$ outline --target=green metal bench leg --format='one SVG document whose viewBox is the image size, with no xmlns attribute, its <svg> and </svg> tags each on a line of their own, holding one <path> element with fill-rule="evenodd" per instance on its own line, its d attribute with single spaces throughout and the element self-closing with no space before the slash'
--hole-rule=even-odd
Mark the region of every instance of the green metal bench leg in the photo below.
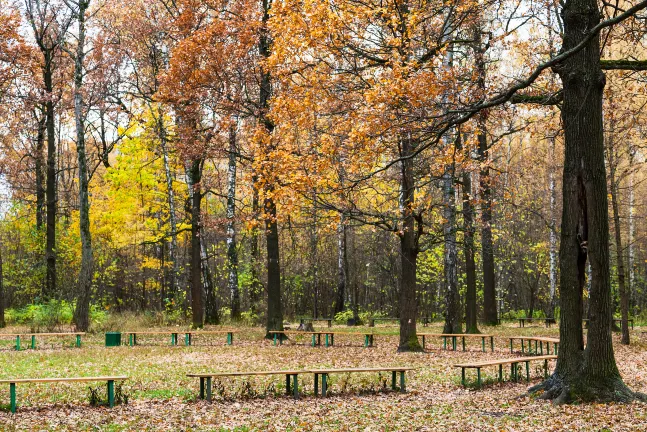
<svg viewBox="0 0 647 432">
<path fill-rule="evenodd" d="M 365 342 L 364 347 L 367 348 L 368 346 L 368 340 L 369 336 L 367 335 L 365 335 Z"/>
<path fill-rule="evenodd" d="M 317 373 L 315 373 L 314 376 L 314 395 L 317 396 L 318 394 L 319 382 L 319 378 Z"/>
<path fill-rule="evenodd" d="M 291 386 L 290 384 L 291 380 L 291 376 L 288 374 L 286 374 L 286 395 L 289 395 L 291 392 Z"/>
<path fill-rule="evenodd" d="M 396 388 L 396 371 L 392 371 L 392 379 L 391 386 L 392 390 L 395 390 Z"/>
<path fill-rule="evenodd" d="M 406 392 L 405 375 L 405 371 L 400 371 L 400 392 L 402 393 Z"/>
<path fill-rule="evenodd" d="M 443 336 L 443 349 L 445 350 L 447 349 L 446 344 L 447 346 L 447 337 Z"/>
<path fill-rule="evenodd" d="M 529 361 L 526 361 L 526 373 L 527 371 L 526 380 L 529 381 L 530 381 L 530 376 Z"/>
<path fill-rule="evenodd" d="M 462 337 L 462 345 L 463 351 L 466 351 L 465 341 L 465 337 Z"/>
<path fill-rule="evenodd" d="M 479 389 L 482 385 L 481 376 L 481 368 L 477 368 L 477 382 Z"/>
<path fill-rule="evenodd" d="M 317 337 L 317 345 L 320 346 L 321 346 L 321 334 L 318 334 Z"/>
<path fill-rule="evenodd" d="M 516 365 L 517 364 L 513 363 L 511 365 L 511 380 L 514 382 L 516 382 Z"/>
<path fill-rule="evenodd" d="M 107 383 L 108 400 L 108 404 L 110 408 L 114 407 L 114 398 L 115 400 L 114 393 L 114 381 L 112 380 L 108 380 Z"/>
<path fill-rule="evenodd" d="M 513 353 L 513 340 L 511 337 L 510 342 L 510 353 Z"/>
<path fill-rule="evenodd" d="M 326 397 L 327 393 L 327 382 L 328 374 L 324 374 L 326 373 L 322 374 L 322 396 L 325 397 Z"/>
<path fill-rule="evenodd" d="M 185 333 L 185 346 L 189 346 L 191 345 L 190 340 L 190 333 Z"/>
<path fill-rule="evenodd" d="M 233 333 L 231 332 L 230 331 L 227 335 L 227 343 L 228 345 L 232 345 L 233 343 Z"/>
<path fill-rule="evenodd" d="M 293 375 L 293 396 L 296 400 L 297 399 L 299 398 L 298 383 L 298 375 Z"/>
<path fill-rule="evenodd" d="M 14 383 L 10 383 L 10 404 L 11 412 L 14 413 L 16 412 L 16 384 Z"/>
<path fill-rule="evenodd" d="M 206 398 L 208 402 L 211 402 L 212 398 L 212 377 L 206 377 Z"/>
<path fill-rule="evenodd" d="M 543 342 L 544 341 L 540 342 L 540 354 L 543 355 Z"/>
<path fill-rule="evenodd" d="M 457 337 L 453 336 L 452 339 L 452 345 L 453 351 L 456 351 L 457 347 Z"/>
<path fill-rule="evenodd" d="M 134 346 L 133 336 L 132 332 L 130 335 L 129 333 L 129 344 L 131 347 Z"/>
<path fill-rule="evenodd" d="M 494 352 L 494 345 L 493 336 L 490 336 L 490 342 L 491 348 L 491 352 Z"/>
<path fill-rule="evenodd" d="M 485 345 L 485 337 L 482 337 L 482 351 L 485 352 L 486 352 Z"/>
<path fill-rule="evenodd" d="M 372 333 L 369 338 L 369 346 L 372 347 L 374 346 L 374 336 Z"/>
<path fill-rule="evenodd" d="M 502 368 L 503 369 L 501 364 L 499 364 L 499 375 L 498 379 L 500 383 L 501 382 L 503 381 L 503 372 Z"/>
<path fill-rule="evenodd" d="M 36 347 L 36 337 L 37 336 L 33 335 L 31 337 L 31 349 L 35 349 Z"/>
<path fill-rule="evenodd" d="M 16 350 L 19 351 L 21 350 L 20 341 L 21 343 L 20 338 L 20 336 L 17 336 L 16 339 Z"/>
<path fill-rule="evenodd" d="M 327 333 L 325 336 L 325 347 L 329 347 L 329 336 Z"/>
<path fill-rule="evenodd" d="M 81 348 L 81 335 L 76 335 L 76 346 L 77 348 Z"/>
<path fill-rule="evenodd" d="M 135 347 L 137 344 L 137 334 L 134 334 L 133 336 L 133 340 Z"/>
<path fill-rule="evenodd" d="M 425 335 L 422 335 L 422 348 L 425 349 L 426 341 Z"/>
<path fill-rule="evenodd" d="M 331 336 L 331 346 L 334 346 L 334 334 L 329 335 Z"/>
<path fill-rule="evenodd" d="M 548 361 L 546 358 L 544 361 L 544 377 L 547 378 L 548 376 Z"/>
<path fill-rule="evenodd" d="M 273 343 L 275 347 L 277 343 L 277 335 L 276 332 L 273 336 Z"/>
<path fill-rule="evenodd" d="M 205 379 L 204 377 L 200 377 L 200 383 L 199 398 L 202 400 L 204 400 L 205 396 Z"/>
<path fill-rule="evenodd" d="M 314 347 L 316 346 L 316 336 L 314 333 L 312 336 L 312 340 L 311 344 L 313 348 Z"/>
<path fill-rule="evenodd" d="M 521 341 L 521 350 L 523 355 L 525 352 L 524 344 L 524 340 L 522 338 Z"/>
<path fill-rule="evenodd" d="M 461 371 L 462 381 L 461 381 L 464 388 L 466 386 L 465 375 L 465 368 L 463 368 L 465 367 L 461 368 Z"/>
<path fill-rule="evenodd" d="M 538 347 L 537 344 L 538 346 L 538 342 L 536 339 L 535 342 L 535 353 L 536 355 L 538 351 Z"/>
</svg>

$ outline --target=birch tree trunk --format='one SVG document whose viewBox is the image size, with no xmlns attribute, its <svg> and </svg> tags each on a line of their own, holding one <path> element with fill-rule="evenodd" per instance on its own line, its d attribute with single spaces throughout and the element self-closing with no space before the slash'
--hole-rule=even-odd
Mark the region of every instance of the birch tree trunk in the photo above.
<svg viewBox="0 0 647 432">
<path fill-rule="evenodd" d="M 557 237 L 556 202 L 556 181 L 554 172 L 555 150 L 555 139 L 553 136 L 550 141 L 550 151 L 549 184 L 550 204 L 549 251 L 549 285 L 550 304 L 548 318 L 555 318 L 557 302 L 557 294 L 556 290 L 557 284 Z"/>
<path fill-rule="evenodd" d="M 240 300 L 240 294 L 238 284 L 238 259 L 235 223 L 236 177 L 237 163 L 236 159 L 237 155 L 237 148 L 236 125 L 231 125 L 229 133 L 228 177 L 226 218 L 227 218 L 226 234 L 227 254 L 228 288 L 230 295 L 231 318 L 236 321 L 240 319 L 241 315 Z"/>
<path fill-rule="evenodd" d="M 74 61 L 74 106 L 79 184 L 79 221 L 82 253 L 77 302 L 74 317 L 75 324 L 78 331 L 88 331 L 90 322 L 89 317 L 90 302 L 93 274 L 93 254 L 89 215 L 90 209 L 88 190 L 89 179 L 88 175 L 85 138 L 85 117 L 83 97 L 83 85 L 85 50 L 85 17 L 86 11 L 89 6 L 89 0 L 79 0 L 77 20 L 79 29 L 76 55 Z"/>
</svg>

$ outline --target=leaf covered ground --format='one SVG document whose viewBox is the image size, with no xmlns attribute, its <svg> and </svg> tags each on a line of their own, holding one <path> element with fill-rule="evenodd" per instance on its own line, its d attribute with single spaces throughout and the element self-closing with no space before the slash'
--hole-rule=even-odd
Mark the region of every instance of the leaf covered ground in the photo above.
<svg viewBox="0 0 647 432">
<path fill-rule="evenodd" d="M 119 431 L 139 430 L 236 431 L 258 430 L 439 431 L 545 431 L 578 430 L 647 431 L 647 405 L 639 403 L 624 405 L 579 404 L 555 407 L 551 403 L 524 396 L 528 382 L 510 383 L 507 367 L 505 384 L 496 384 L 496 368 L 484 369 L 485 386 L 480 389 L 460 386 L 460 371 L 452 364 L 468 361 L 510 357 L 509 335 L 557 336 L 558 331 L 537 326 L 521 329 L 509 324 L 497 329 L 482 328 L 495 334 L 495 351 L 482 353 L 479 340 L 468 342 L 466 351 L 444 351 L 440 339 L 428 339 L 426 353 L 396 353 L 397 337 L 395 327 L 379 327 L 376 348 L 364 349 L 362 335 L 335 336 L 335 347 L 310 347 L 306 336 L 277 347 L 263 339 L 262 329 L 241 329 L 232 346 L 226 346 L 224 336 L 197 337 L 192 347 L 168 346 L 169 336 L 139 337 L 139 347 L 104 348 L 102 334 L 85 337 L 83 349 L 72 348 L 73 340 L 42 340 L 37 350 L 13 351 L 11 338 L 0 338 L 0 378 L 126 375 L 130 377 L 123 389 L 130 403 L 112 408 L 89 406 L 88 383 L 17 385 L 19 411 L 14 416 L 6 411 L 9 400 L 8 385 L 0 391 L 0 430 L 94 430 Z M 302 395 L 298 401 L 285 396 L 284 376 L 225 379 L 214 383 L 214 403 L 198 401 L 198 379 L 186 378 L 186 373 L 207 371 L 270 370 L 334 367 L 374 367 L 391 365 L 412 366 L 418 368 L 407 375 L 407 394 L 390 391 L 390 374 L 331 375 L 331 396 L 325 399 L 313 397 L 313 375 L 302 375 L 299 385 Z M 626 383 L 634 390 L 647 393 L 647 336 L 637 327 L 630 347 L 615 345 L 618 365 Z M 541 361 L 531 365 L 531 383 L 539 381 L 543 373 Z M 440 328 L 432 326 L 418 331 L 440 332 Z M 472 371 L 467 373 L 473 382 L 476 374 Z M 98 383 L 91 386 L 103 388 L 104 384 Z"/>
</svg>

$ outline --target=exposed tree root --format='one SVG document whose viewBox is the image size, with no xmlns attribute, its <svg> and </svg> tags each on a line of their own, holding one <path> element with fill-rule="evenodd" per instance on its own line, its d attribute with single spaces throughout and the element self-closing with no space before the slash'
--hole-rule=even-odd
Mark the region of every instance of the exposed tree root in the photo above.
<svg viewBox="0 0 647 432">
<path fill-rule="evenodd" d="M 595 379 L 588 377 L 582 376 L 569 382 L 556 374 L 553 374 L 545 381 L 528 389 L 528 394 L 539 394 L 538 398 L 545 400 L 552 400 L 555 405 L 575 403 L 579 402 L 618 403 L 629 403 L 636 400 L 647 402 L 647 395 L 637 392 L 633 392 L 627 387 L 619 376 L 605 379 Z"/>
</svg>

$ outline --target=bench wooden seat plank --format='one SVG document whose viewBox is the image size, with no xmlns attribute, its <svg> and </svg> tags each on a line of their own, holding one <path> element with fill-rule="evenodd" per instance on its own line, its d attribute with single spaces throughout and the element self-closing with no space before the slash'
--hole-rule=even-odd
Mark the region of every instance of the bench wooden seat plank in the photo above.
<svg viewBox="0 0 647 432">
<path fill-rule="evenodd" d="M 550 344 L 553 344 L 554 349 L 552 354 L 557 354 L 558 350 L 558 345 L 560 342 L 559 338 L 543 337 L 521 336 L 510 336 L 510 352 L 513 353 L 513 340 L 521 340 L 521 350 L 522 354 L 525 354 L 525 350 L 524 341 L 528 341 L 528 353 L 531 354 L 532 352 L 532 342 L 534 342 L 535 348 L 535 354 L 544 354 L 544 343 L 546 343 L 546 354 L 550 355 Z"/>
<path fill-rule="evenodd" d="M 209 373 L 187 374 L 187 377 L 200 378 L 200 399 L 205 399 L 205 392 L 206 394 L 206 400 L 210 402 L 212 398 L 212 379 L 222 377 L 253 376 L 286 375 L 286 394 L 292 393 L 295 399 L 299 397 L 298 386 L 298 375 L 310 372 L 306 370 L 284 370 L 282 371 L 263 371 L 241 372 L 223 372 Z"/>
<path fill-rule="evenodd" d="M 31 340 L 31 348 L 34 349 L 36 348 L 36 336 L 50 337 L 54 337 L 75 336 L 76 338 L 75 346 L 79 348 L 81 347 L 81 337 L 87 333 L 83 332 L 59 332 L 57 333 L 0 333 L 0 337 L 11 337 L 15 338 L 15 348 L 17 351 L 21 351 L 21 337 L 29 337 Z"/>
<path fill-rule="evenodd" d="M 494 352 L 494 336 L 490 334 L 465 334 L 421 333 L 417 335 L 422 337 L 422 345 L 424 350 L 426 343 L 426 337 L 443 337 L 443 349 L 447 349 L 447 339 L 451 337 L 453 350 L 456 351 L 457 347 L 457 339 L 462 337 L 462 345 L 463 351 L 467 351 L 466 350 L 465 338 L 482 338 L 482 351 L 485 352 L 486 350 L 485 344 L 486 338 L 490 338 L 490 343 L 491 351 Z"/>
<path fill-rule="evenodd" d="M 217 331 L 130 331 L 122 332 L 129 337 L 129 344 L 131 347 L 137 345 L 137 335 L 161 335 L 159 334 L 171 335 L 171 345 L 175 346 L 178 345 L 178 334 L 185 334 L 185 346 L 191 346 L 193 336 L 203 334 L 201 335 L 216 334 L 227 334 L 227 344 L 232 346 L 233 340 L 233 335 L 238 331 L 228 330 L 219 330 Z"/>
<path fill-rule="evenodd" d="M 327 393 L 328 383 L 328 375 L 332 373 L 362 373 L 385 372 L 392 372 L 392 377 L 391 384 L 392 390 L 396 390 L 396 377 L 398 372 L 400 375 L 400 391 L 404 393 L 406 391 L 405 378 L 405 372 L 416 369 L 411 367 L 378 367 L 376 368 L 341 368 L 319 369 L 311 369 L 308 371 L 314 374 L 314 393 L 316 397 L 319 392 L 319 375 L 321 375 L 321 393 L 322 397 L 325 397 Z"/>
<path fill-rule="evenodd" d="M 462 385 L 466 386 L 465 373 L 465 369 L 477 369 L 477 381 L 479 388 L 481 385 L 481 368 L 489 366 L 499 366 L 499 374 L 498 378 L 499 382 L 503 381 L 502 365 L 511 364 L 511 376 L 514 381 L 517 381 L 518 377 L 516 364 L 525 363 L 526 367 L 526 380 L 530 381 L 530 369 L 529 364 L 531 361 L 542 360 L 544 361 L 544 376 L 547 377 L 548 373 L 548 361 L 551 360 L 557 359 L 557 355 L 546 355 L 544 356 L 520 357 L 486 361 L 456 364 L 453 367 L 461 367 L 461 373 Z"/>
<path fill-rule="evenodd" d="M 108 404 L 111 408 L 114 406 L 114 382 L 127 380 L 128 376 L 104 376 L 100 377 L 89 377 L 55 378 L 27 378 L 5 379 L 0 379 L 1 384 L 10 384 L 10 404 L 11 412 L 15 413 L 17 408 L 16 397 L 16 384 L 33 383 L 73 382 L 86 382 L 105 381 L 107 382 Z"/>
<path fill-rule="evenodd" d="M 311 346 L 313 347 L 322 345 L 321 336 L 325 335 L 325 347 L 334 346 L 334 335 L 347 335 L 351 336 L 356 335 L 364 335 L 365 339 L 364 347 L 374 347 L 374 338 L 375 334 L 372 332 L 366 332 L 362 333 L 358 332 L 346 332 L 324 331 L 297 331 L 284 330 L 282 331 L 269 331 L 268 333 L 273 335 L 273 342 L 276 347 L 278 341 L 281 346 L 284 340 L 279 335 L 287 335 L 291 334 L 296 335 L 311 335 L 312 339 Z"/>
</svg>

